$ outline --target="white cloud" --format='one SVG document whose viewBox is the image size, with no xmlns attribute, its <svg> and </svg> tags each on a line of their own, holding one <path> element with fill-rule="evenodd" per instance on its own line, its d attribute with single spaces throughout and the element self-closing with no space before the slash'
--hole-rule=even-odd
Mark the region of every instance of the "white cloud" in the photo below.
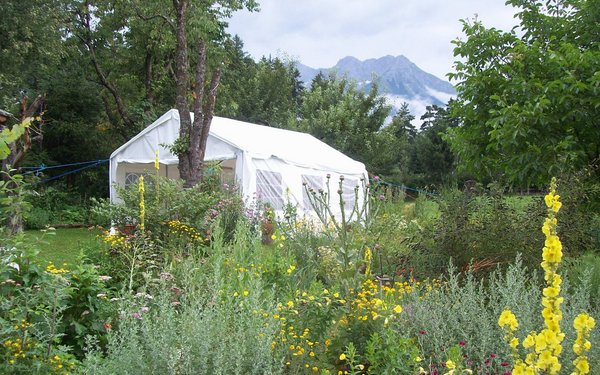
<svg viewBox="0 0 600 375">
<path fill-rule="evenodd" d="M 276 55 L 277 49 L 299 58 L 302 63 L 314 68 L 330 68 L 340 59 L 350 55 L 362 60 L 390 55 L 404 55 L 422 69 L 441 78 L 451 71 L 454 60 L 452 40 L 462 36 L 462 25 L 458 19 L 473 17 L 476 12 L 486 26 L 508 30 L 518 22 L 512 18 L 515 11 L 512 7 L 504 5 L 505 0 L 456 0 L 450 1 L 428 0 L 405 0 L 401 2 L 392 0 L 259 0 L 261 12 L 238 11 L 230 21 L 229 33 L 240 35 L 248 52 L 257 59 L 264 55 Z"/>
</svg>

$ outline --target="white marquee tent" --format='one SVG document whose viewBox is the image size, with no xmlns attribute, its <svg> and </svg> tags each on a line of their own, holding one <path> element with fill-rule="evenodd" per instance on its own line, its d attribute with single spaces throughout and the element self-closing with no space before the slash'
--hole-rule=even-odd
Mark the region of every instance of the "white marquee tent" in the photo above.
<svg viewBox="0 0 600 375">
<path fill-rule="evenodd" d="M 239 185 L 244 196 L 251 199 L 256 195 L 264 202 L 268 202 L 275 210 L 277 214 L 281 214 L 283 205 L 289 202 L 297 206 L 299 214 L 310 214 L 311 209 L 303 183 L 317 190 L 321 188 L 326 189 L 327 175 L 331 175 L 330 182 L 332 209 L 337 216 L 340 210 L 338 201 L 339 177 L 343 175 L 343 195 L 347 210 L 354 204 L 354 186 L 362 187 L 361 178 L 369 179 L 364 164 L 350 158 L 308 134 L 274 128 L 214 116 L 208 138 L 205 160 L 220 160 L 223 174 Z M 111 182 L 110 193 L 111 202 L 120 202 L 114 183 L 127 187 L 145 173 L 154 173 L 155 153 L 157 149 L 160 166 L 159 171 L 160 175 L 176 179 L 180 176 L 177 168 L 178 158 L 162 145 L 172 144 L 179 136 L 179 112 L 173 109 L 169 111 L 110 155 L 109 173 Z"/>
</svg>

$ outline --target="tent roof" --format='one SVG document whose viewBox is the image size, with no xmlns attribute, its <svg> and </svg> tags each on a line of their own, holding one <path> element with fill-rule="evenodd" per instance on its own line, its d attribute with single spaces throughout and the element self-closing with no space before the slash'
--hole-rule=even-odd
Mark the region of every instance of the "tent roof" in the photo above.
<svg viewBox="0 0 600 375">
<path fill-rule="evenodd" d="M 365 165 L 350 158 L 309 134 L 269 127 L 215 116 L 212 121 L 207 148 L 206 159 L 220 159 L 233 158 L 237 152 L 241 151 L 247 153 L 253 158 L 266 159 L 274 157 L 291 164 L 339 173 L 356 174 L 364 173 Z M 177 164 L 177 158 L 166 149 L 158 146 L 159 143 L 170 144 L 178 137 L 179 119 L 179 112 L 173 108 L 126 143 L 113 152 L 111 159 L 118 157 L 122 162 L 149 163 L 153 162 L 155 157 L 154 151 L 159 148 L 160 159 L 161 163 L 170 164 Z M 127 152 L 127 148 L 139 140 L 145 140 L 146 146 L 133 152 Z M 167 129 L 158 129 L 165 126 Z"/>
</svg>

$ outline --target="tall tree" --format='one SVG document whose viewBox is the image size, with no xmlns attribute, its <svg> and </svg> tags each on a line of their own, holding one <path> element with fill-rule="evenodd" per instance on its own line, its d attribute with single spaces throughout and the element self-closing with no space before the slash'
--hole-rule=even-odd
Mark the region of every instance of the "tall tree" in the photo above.
<svg viewBox="0 0 600 375">
<path fill-rule="evenodd" d="M 327 78 L 319 75 L 313 82 L 310 89 L 305 92 L 302 98 L 298 123 L 299 130 L 309 133 L 333 147 L 349 156 L 365 163 L 368 169 L 372 170 L 371 165 L 382 153 L 380 132 L 391 109 L 385 97 L 379 94 L 376 76 L 372 87 L 368 93 L 358 87 L 358 83 L 349 79 L 346 75 L 339 77 L 336 72 L 332 71 Z"/>
<path fill-rule="evenodd" d="M 65 26 L 65 8 L 62 1 L 54 0 L 5 0 L 0 3 L 0 109 L 15 113 L 19 110 L 18 105 L 23 97 L 28 95 L 34 97 L 41 89 L 39 83 L 45 68 L 56 64 L 64 54 L 63 39 L 66 35 Z"/>
<path fill-rule="evenodd" d="M 600 181 L 600 76 L 596 73 L 600 68 L 600 25 L 597 21 L 600 17 L 600 1 L 558 0 L 538 1 L 510 0 L 506 3 L 520 9 L 517 14 L 520 21 L 518 28 L 508 32 L 485 28 L 478 19 L 463 21 L 464 40 L 457 40 L 454 54 L 462 59 L 456 62 L 456 72 L 448 75 L 457 81 L 458 98 L 452 107 L 454 115 L 460 119 L 461 124 L 450 137 L 453 148 L 459 153 L 462 163 L 472 172 L 484 177 L 502 178 L 518 184 L 544 184 L 549 182 L 551 175 L 588 166 L 593 167 Z"/>
<path fill-rule="evenodd" d="M 229 0 L 203 1 L 173 0 L 173 7 L 175 11 L 175 19 L 176 49 L 175 53 L 176 69 L 176 103 L 180 117 L 180 133 L 176 149 L 178 153 L 179 161 L 178 168 L 185 187 L 194 187 L 200 183 L 202 174 L 202 165 L 205 153 L 206 144 L 214 112 L 216 91 L 221 75 L 221 67 L 215 68 L 205 94 L 206 44 L 204 38 L 212 34 L 218 36 L 223 34 L 224 24 L 221 19 L 231 16 L 231 12 L 246 7 L 250 10 L 254 10 L 257 5 L 253 0 Z M 189 63 L 188 52 L 191 47 L 188 43 L 188 23 L 198 22 L 198 18 L 206 23 L 202 25 L 207 34 L 198 34 L 190 44 L 197 47 L 196 73 L 194 79 L 193 104 L 194 120 L 190 116 L 188 72 Z"/>
<path fill-rule="evenodd" d="M 139 3 L 135 1 L 86 0 L 76 2 L 69 8 L 72 15 L 69 25 L 70 32 L 79 42 L 80 53 L 88 57 L 96 81 L 106 89 L 101 96 L 104 101 L 107 115 L 111 120 L 114 129 L 126 140 L 138 132 L 158 114 L 174 105 L 173 95 L 173 67 L 175 37 L 171 14 L 157 15 L 165 7 L 165 2 L 151 2 Z M 155 97 L 166 91 L 167 95 L 162 96 L 157 109 Z"/>
</svg>

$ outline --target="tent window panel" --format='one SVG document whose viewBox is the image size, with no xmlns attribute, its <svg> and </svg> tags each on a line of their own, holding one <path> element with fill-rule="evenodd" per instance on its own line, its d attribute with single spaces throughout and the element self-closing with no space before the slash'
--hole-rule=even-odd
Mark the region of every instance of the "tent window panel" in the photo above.
<svg viewBox="0 0 600 375">
<path fill-rule="evenodd" d="M 356 196 L 355 189 L 358 184 L 358 180 L 345 178 L 342 184 L 342 196 L 344 203 L 344 210 L 351 210 L 354 208 Z"/>
<path fill-rule="evenodd" d="M 316 191 L 323 188 L 323 180 L 321 176 L 307 175 L 301 175 L 302 182 L 306 182 L 306 187 L 302 186 L 303 205 L 305 211 L 309 211 L 314 210 L 310 203 L 307 191 L 307 187 L 312 187 Z"/>
<path fill-rule="evenodd" d="M 256 187 L 257 193 L 263 202 L 270 204 L 273 209 L 280 210 L 283 208 L 283 191 L 282 176 L 280 173 L 261 170 L 257 170 L 256 181 Z"/>
<path fill-rule="evenodd" d="M 149 173 L 135 172 L 126 172 L 125 175 L 125 190 L 129 190 L 131 186 L 138 184 L 139 180 L 139 179 L 142 175 L 146 181 L 148 174 Z"/>
</svg>

